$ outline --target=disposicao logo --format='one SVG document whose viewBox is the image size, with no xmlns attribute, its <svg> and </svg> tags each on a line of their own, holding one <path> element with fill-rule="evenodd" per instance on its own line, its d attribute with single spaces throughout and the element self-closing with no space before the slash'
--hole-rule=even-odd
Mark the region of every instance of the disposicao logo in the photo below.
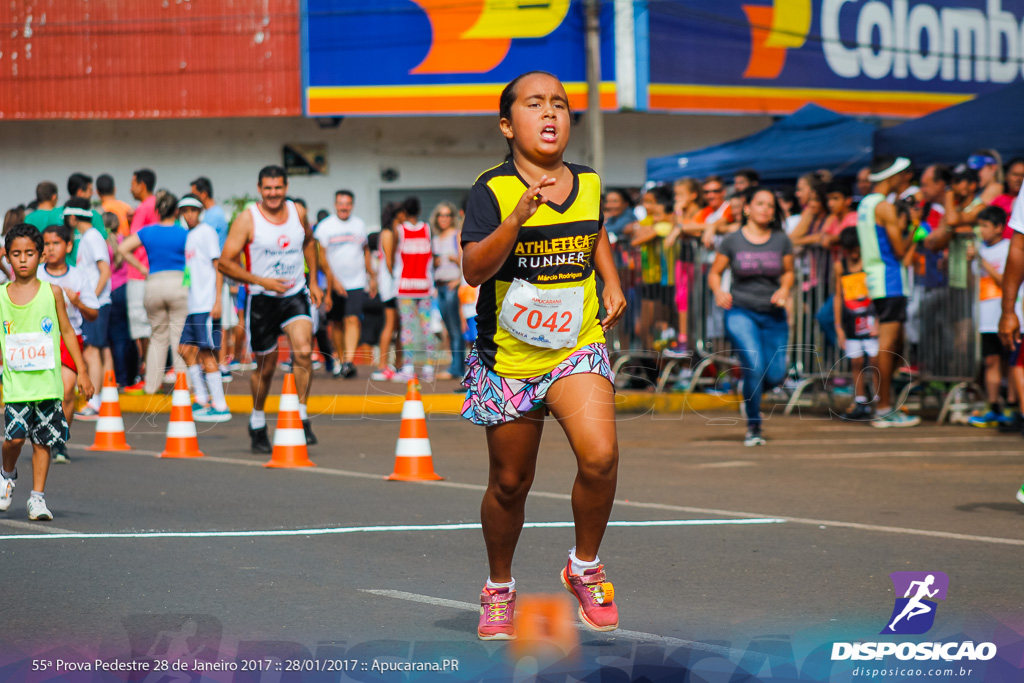
<svg viewBox="0 0 1024 683">
<path fill-rule="evenodd" d="M 936 571 L 919 572 L 893 572 L 890 576 L 896 596 L 892 612 L 881 635 L 917 635 L 926 633 L 933 627 L 938 605 L 937 600 L 945 600 L 949 585 L 949 578 L 945 573 Z M 972 641 L 954 642 L 837 642 L 833 644 L 831 656 L 832 661 L 847 660 L 880 660 L 888 656 L 894 656 L 901 660 L 986 661 L 995 657 L 997 649 L 993 643 L 985 642 L 976 644 Z"/>
<path fill-rule="evenodd" d="M 936 600 L 945 600 L 949 582 L 948 576 L 941 572 L 895 572 L 890 575 L 896 595 L 894 608 L 888 624 L 880 633 L 885 634 L 924 634 L 933 627 L 937 606 Z"/>
</svg>

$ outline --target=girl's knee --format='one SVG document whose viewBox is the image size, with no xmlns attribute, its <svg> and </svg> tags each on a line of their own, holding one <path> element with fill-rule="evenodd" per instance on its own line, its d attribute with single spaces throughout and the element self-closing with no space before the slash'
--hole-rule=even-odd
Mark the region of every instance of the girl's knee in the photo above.
<svg viewBox="0 0 1024 683">
<path fill-rule="evenodd" d="M 509 470 L 499 473 L 493 477 L 490 489 L 493 495 L 503 504 L 509 504 L 526 498 L 532 484 L 533 477 L 530 473 Z"/>
<path fill-rule="evenodd" d="M 589 479 L 602 480 L 610 480 L 615 478 L 617 472 L 618 456 L 617 445 L 613 442 L 602 444 L 585 455 L 578 458 L 578 470 L 581 476 Z"/>
</svg>

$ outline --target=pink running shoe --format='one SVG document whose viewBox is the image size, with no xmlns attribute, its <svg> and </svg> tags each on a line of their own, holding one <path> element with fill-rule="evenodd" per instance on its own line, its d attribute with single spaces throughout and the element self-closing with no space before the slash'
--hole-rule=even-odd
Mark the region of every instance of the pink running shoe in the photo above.
<svg viewBox="0 0 1024 683">
<path fill-rule="evenodd" d="M 614 586 L 608 581 L 602 565 L 586 571 L 583 576 L 571 574 L 571 565 L 568 561 L 561 573 L 561 579 L 564 586 L 580 603 L 578 614 L 584 625 L 594 631 L 611 631 L 618 628 L 618 613 L 617 606 L 614 602 Z"/>
<path fill-rule="evenodd" d="M 507 588 L 490 589 L 485 587 L 480 595 L 480 619 L 478 629 L 478 637 L 482 640 L 510 640 L 515 639 L 516 635 L 513 623 L 516 592 Z"/>
</svg>

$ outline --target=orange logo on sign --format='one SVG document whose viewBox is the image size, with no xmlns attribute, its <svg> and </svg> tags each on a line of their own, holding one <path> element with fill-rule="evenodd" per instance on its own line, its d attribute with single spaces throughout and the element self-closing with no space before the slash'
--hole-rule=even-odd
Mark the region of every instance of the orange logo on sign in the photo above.
<svg viewBox="0 0 1024 683">
<path fill-rule="evenodd" d="M 433 33 L 430 51 L 422 62 L 409 72 L 413 74 L 482 73 L 489 72 L 502 62 L 510 49 L 512 38 L 533 38 L 546 36 L 559 27 L 568 13 L 570 0 L 459 0 L 413 0 L 427 13 Z"/>
<path fill-rule="evenodd" d="M 776 79 L 780 75 L 785 63 L 787 49 L 803 47 L 810 29 L 812 12 L 810 0 L 774 0 L 773 7 L 747 5 L 743 5 L 751 30 L 751 52 L 744 78 Z"/>
</svg>

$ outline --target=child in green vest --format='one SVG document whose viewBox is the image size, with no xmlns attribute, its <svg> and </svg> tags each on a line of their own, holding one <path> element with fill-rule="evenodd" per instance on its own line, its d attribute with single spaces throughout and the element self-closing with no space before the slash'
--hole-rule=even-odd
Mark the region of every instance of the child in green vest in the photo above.
<svg viewBox="0 0 1024 683">
<path fill-rule="evenodd" d="M 37 275 L 44 244 L 40 231 L 27 223 L 13 226 L 4 239 L 15 280 L 0 287 L 0 348 L 3 354 L 3 397 L 5 404 L 5 429 L 0 476 L 0 512 L 10 508 L 17 473 L 16 464 L 26 438 L 31 439 L 33 452 L 33 488 L 27 506 L 30 520 L 48 521 L 53 519 L 43 497 L 52 447 L 64 445 L 68 436 L 68 426 L 62 407 L 64 391 L 60 358 L 60 343 L 62 339 L 77 368 L 84 367 L 80 346 L 67 314 L 62 290 L 57 286 L 39 281 Z M 93 395 L 93 386 L 86 373 L 78 373 L 79 392 L 88 399 Z"/>
</svg>

